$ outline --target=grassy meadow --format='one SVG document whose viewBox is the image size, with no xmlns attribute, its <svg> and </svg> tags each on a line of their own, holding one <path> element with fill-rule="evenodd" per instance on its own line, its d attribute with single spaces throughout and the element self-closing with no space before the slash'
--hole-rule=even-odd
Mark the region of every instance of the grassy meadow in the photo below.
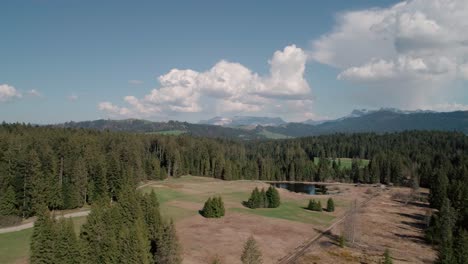
<svg viewBox="0 0 468 264">
<path fill-rule="evenodd" d="M 223 198 L 227 214 L 232 213 L 240 214 L 246 216 L 250 215 L 255 216 L 265 217 L 269 219 L 279 219 L 291 221 L 291 224 L 296 223 L 310 224 L 323 227 L 331 224 L 335 217 L 334 215 L 326 212 L 314 212 L 304 209 L 312 196 L 299 194 L 294 194 L 282 195 L 281 200 L 281 204 L 278 208 L 252 209 L 243 206 L 242 202 L 248 200 L 251 192 L 255 187 L 267 187 L 268 185 L 262 182 L 250 181 L 223 181 L 206 177 L 184 176 L 180 178 L 172 178 L 158 182 L 154 182 L 140 189 L 143 192 L 155 191 L 159 200 L 162 214 L 165 219 L 172 219 L 177 222 L 183 220 L 191 218 L 198 218 L 199 210 L 202 209 L 204 203 L 210 196 L 219 195 Z M 1 263 L 14 263 L 26 261 L 29 254 L 29 245 L 32 232 L 32 228 L 22 231 L 0 234 L 0 255 Z M 80 227 L 86 222 L 86 216 L 73 218 L 74 227 L 78 235 Z M 326 197 L 320 198 L 322 205 L 326 205 Z M 337 201 L 335 203 L 337 207 L 343 206 L 343 202 Z"/>
</svg>

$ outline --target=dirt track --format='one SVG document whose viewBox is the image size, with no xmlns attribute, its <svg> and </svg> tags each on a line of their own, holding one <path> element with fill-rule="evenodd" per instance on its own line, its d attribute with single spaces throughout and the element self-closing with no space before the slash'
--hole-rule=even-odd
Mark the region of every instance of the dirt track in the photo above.
<svg viewBox="0 0 468 264">
<path fill-rule="evenodd" d="M 31 228 L 34 226 L 34 221 L 10 227 L 0 228 L 0 234 L 14 232 L 23 230 Z M 84 211 L 74 212 L 56 216 L 57 219 L 62 217 L 67 218 L 72 218 L 76 217 L 87 216 L 90 212 L 90 210 L 86 210 Z M 138 186 L 137 189 L 139 189 L 151 184 L 151 182 Z"/>
</svg>

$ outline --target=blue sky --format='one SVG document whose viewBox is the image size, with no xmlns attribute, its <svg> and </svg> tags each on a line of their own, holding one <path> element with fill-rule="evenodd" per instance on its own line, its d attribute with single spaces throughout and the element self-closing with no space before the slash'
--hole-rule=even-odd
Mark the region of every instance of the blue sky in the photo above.
<svg viewBox="0 0 468 264">
<path fill-rule="evenodd" d="M 454 7 L 438 8 L 437 0 L 413 1 L 395 6 L 399 1 L 162 1 L 39 1 L 1 1 L 0 6 L 0 119 L 10 122 L 50 123 L 108 118 L 143 118 L 153 120 L 179 120 L 196 121 L 219 115 L 279 116 L 293 121 L 339 117 L 356 108 L 398 107 L 408 109 L 467 110 L 468 42 L 460 36 L 468 28 L 463 15 L 468 15 L 465 1 L 453 1 Z"/>
</svg>

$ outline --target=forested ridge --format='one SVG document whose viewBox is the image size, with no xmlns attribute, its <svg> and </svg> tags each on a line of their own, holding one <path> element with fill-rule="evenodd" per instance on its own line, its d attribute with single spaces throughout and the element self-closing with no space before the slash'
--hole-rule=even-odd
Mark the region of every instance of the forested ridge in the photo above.
<svg viewBox="0 0 468 264">
<path fill-rule="evenodd" d="M 108 199 L 118 201 L 122 188 L 135 187 L 138 182 L 150 179 L 163 179 L 168 176 L 177 176 L 188 174 L 219 178 L 226 180 L 244 179 L 306 181 L 333 181 L 375 183 L 392 183 L 398 185 L 431 187 L 429 199 L 432 207 L 436 209 L 427 232 L 429 241 L 440 245 L 440 263 L 466 263 L 468 242 L 468 137 L 459 132 L 413 131 L 380 135 L 374 134 L 341 134 L 285 140 L 244 142 L 222 139 L 213 139 L 184 136 L 151 135 L 77 129 L 44 127 L 16 124 L 1 124 L 0 131 L 0 215 L 13 215 L 28 217 L 36 214 L 45 206 L 51 209 L 70 209 Z M 341 168 L 335 158 L 354 158 L 351 169 Z M 369 166 L 360 166 L 359 159 L 370 159 Z M 319 158 L 318 164 L 314 163 L 315 156 Z"/>
<path fill-rule="evenodd" d="M 168 176 L 177 176 L 188 174 L 220 178 L 226 180 L 246 179 L 304 181 L 327 181 L 332 180 L 348 182 L 391 183 L 402 185 L 418 184 L 424 186 L 429 186 L 438 167 L 452 163 L 458 171 L 467 165 L 468 138 L 461 133 L 445 132 L 406 132 L 382 135 L 370 134 L 340 134 L 287 140 L 242 142 L 223 139 L 211 139 L 186 136 L 169 136 L 95 131 L 91 130 L 55 128 L 3 123 L 0 127 L 0 179 L 2 198 L 1 208 L 24 217 L 33 215 L 37 204 L 44 203 L 51 209 L 67 209 L 80 207 L 86 203 L 92 203 L 99 195 L 115 198 L 123 183 L 129 182 L 133 184 L 150 179 L 163 179 Z M 350 170 L 341 168 L 333 159 L 337 157 L 371 159 L 368 167 L 358 166 L 357 159 Z M 320 158 L 318 165 L 313 162 L 314 156 Z M 448 170 L 449 178 L 453 178 L 454 171 Z"/>
</svg>

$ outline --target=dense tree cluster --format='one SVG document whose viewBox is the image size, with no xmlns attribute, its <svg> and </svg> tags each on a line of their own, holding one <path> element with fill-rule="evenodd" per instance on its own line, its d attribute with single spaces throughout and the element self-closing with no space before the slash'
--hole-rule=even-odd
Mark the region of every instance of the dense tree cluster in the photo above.
<svg viewBox="0 0 468 264">
<path fill-rule="evenodd" d="M 271 186 L 267 189 L 267 192 L 263 187 L 261 191 L 256 187 L 252 192 L 250 197 L 249 197 L 248 201 L 244 202 L 244 205 L 252 209 L 259 208 L 275 208 L 279 206 L 280 204 L 280 196 L 278 192 L 275 187 Z"/>
<path fill-rule="evenodd" d="M 181 253 L 173 223 L 163 221 L 160 215 L 158 202 L 154 192 L 143 195 L 137 192 L 131 187 L 124 187 L 119 196 L 119 202 L 111 204 L 107 201 L 101 200 L 96 202 L 93 206 L 87 222 L 82 228 L 78 239 L 75 233 L 71 220 L 56 220 L 50 216 L 49 212 L 45 207 L 39 210 L 38 219 L 35 223 L 31 244 L 31 263 L 136 263 L 147 263 L 178 264 L 182 262 Z"/>
<path fill-rule="evenodd" d="M 322 205 L 320 200 L 316 201 L 314 199 L 310 199 L 307 207 L 308 210 L 317 211 L 321 212 L 323 209 L 322 210 Z"/>
<path fill-rule="evenodd" d="M 224 202 L 223 202 L 221 197 L 219 196 L 217 197 L 210 197 L 205 203 L 203 208 L 200 213 L 201 213 L 201 215 L 207 218 L 220 218 L 224 216 L 225 215 L 225 211 Z"/>
</svg>

